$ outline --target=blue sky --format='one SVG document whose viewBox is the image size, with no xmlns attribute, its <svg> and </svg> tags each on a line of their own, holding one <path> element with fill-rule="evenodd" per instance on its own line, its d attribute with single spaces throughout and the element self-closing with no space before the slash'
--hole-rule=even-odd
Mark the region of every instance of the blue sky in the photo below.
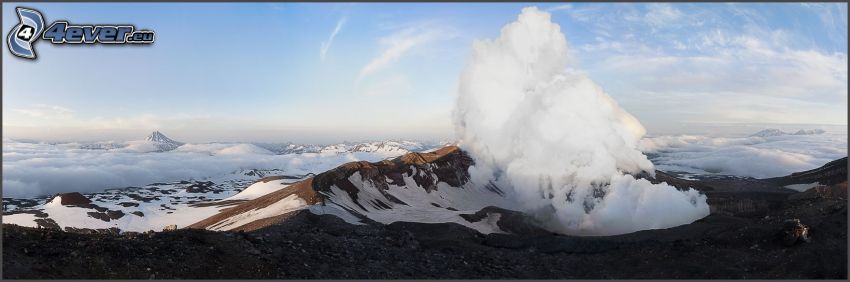
<svg viewBox="0 0 850 282">
<path fill-rule="evenodd" d="M 14 58 L 3 43 L 3 137 L 57 140 L 132 140 L 158 129 L 178 140 L 193 142 L 214 141 L 331 141 L 390 138 L 453 138 L 451 114 L 458 79 L 474 40 L 496 38 L 504 25 L 516 19 L 522 7 L 535 6 L 550 12 L 565 34 L 570 47 L 571 67 L 586 72 L 653 134 L 686 132 L 691 124 L 736 123 L 847 124 L 847 4 L 771 4 L 465 3 L 461 4 L 343 3 L 137 3 L 115 4 L 87 3 L 3 3 L 3 37 L 16 23 L 15 6 L 39 9 L 49 23 L 62 18 L 78 24 L 128 23 L 157 32 L 153 46 L 56 46 L 43 41 L 36 44 L 37 61 Z"/>
</svg>

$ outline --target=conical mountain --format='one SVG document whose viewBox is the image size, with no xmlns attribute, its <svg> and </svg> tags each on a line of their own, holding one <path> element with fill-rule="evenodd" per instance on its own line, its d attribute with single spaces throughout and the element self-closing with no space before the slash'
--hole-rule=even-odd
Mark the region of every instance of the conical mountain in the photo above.
<svg viewBox="0 0 850 282">
<path fill-rule="evenodd" d="M 159 131 L 155 131 L 148 135 L 145 140 L 154 144 L 158 149 L 158 151 L 168 151 L 173 150 L 180 146 L 184 144 L 184 143 L 173 140 L 169 138 L 160 132 Z"/>
</svg>

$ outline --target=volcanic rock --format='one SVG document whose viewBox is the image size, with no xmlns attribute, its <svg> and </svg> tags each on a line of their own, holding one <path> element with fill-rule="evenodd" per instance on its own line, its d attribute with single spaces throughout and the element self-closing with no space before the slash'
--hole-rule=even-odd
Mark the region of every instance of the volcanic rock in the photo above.
<svg viewBox="0 0 850 282">
<path fill-rule="evenodd" d="M 59 197 L 59 204 L 64 205 L 83 205 L 91 203 L 91 200 L 87 198 L 81 194 L 77 192 L 72 192 L 68 193 L 61 193 L 57 194 L 47 202 L 51 202 Z"/>
<path fill-rule="evenodd" d="M 810 242 L 809 232 L 808 234 L 809 229 L 807 225 L 802 224 L 799 219 L 790 219 L 785 221 L 783 226 L 782 233 L 782 241 L 783 245 L 788 246 L 792 246 L 800 242 Z"/>
</svg>

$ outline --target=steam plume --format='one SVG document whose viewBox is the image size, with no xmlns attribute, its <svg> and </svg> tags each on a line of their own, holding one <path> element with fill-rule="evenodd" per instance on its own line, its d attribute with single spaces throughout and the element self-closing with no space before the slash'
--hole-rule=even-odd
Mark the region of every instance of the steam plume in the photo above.
<svg viewBox="0 0 850 282">
<path fill-rule="evenodd" d="M 512 187 L 521 208 L 549 224 L 552 229 L 563 233 L 604 235 L 625 233 L 645 229 L 665 228 L 688 223 L 705 216 L 710 212 L 705 197 L 695 190 L 680 191 L 667 184 L 652 185 L 649 181 L 636 179 L 631 175 L 644 171 L 654 175 L 654 166 L 636 147 L 646 130 L 634 117 L 625 111 L 596 84 L 584 74 L 568 69 L 567 42 L 558 25 L 551 22 L 549 14 L 532 7 L 523 9 L 517 20 L 503 27 L 499 39 L 474 42 L 471 58 L 461 75 L 454 116 L 456 131 L 464 147 L 477 162 L 470 170 L 474 182 L 485 183 L 493 180 L 497 185 Z"/>
</svg>

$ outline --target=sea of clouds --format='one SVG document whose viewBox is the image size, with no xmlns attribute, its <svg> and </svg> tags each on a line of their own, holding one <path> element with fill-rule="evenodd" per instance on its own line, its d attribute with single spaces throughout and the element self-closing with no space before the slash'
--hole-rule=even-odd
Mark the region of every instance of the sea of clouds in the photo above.
<svg viewBox="0 0 850 282">
<path fill-rule="evenodd" d="M 640 150 L 652 156 L 651 160 L 659 170 L 683 172 L 697 175 L 714 174 L 761 178 L 779 177 L 819 167 L 830 161 L 847 156 L 847 131 L 832 126 L 830 130 L 822 132 L 814 130 L 808 134 L 794 134 L 790 132 L 782 133 L 778 130 L 771 131 L 780 133 L 765 136 L 723 137 L 712 137 L 701 135 L 679 135 L 648 137 L 641 140 L 639 146 Z"/>
<path fill-rule="evenodd" d="M 278 155 L 252 144 L 185 144 L 174 150 L 165 152 L 156 152 L 143 142 L 130 141 L 129 146 L 106 150 L 81 149 L 79 143 L 52 144 L 41 142 L 21 142 L 3 139 L 3 174 L 2 187 L 3 197 L 19 198 L 53 194 L 61 192 L 97 192 L 105 189 L 147 185 L 152 183 L 196 179 L 222 175 L 245 169 L 283 169 L 285 174 L 296 175 L 326 171 L 346 162 L 362 160 L 376 161 L 393 156 L 388 153 L 314 153 Z"/>
</svg>

